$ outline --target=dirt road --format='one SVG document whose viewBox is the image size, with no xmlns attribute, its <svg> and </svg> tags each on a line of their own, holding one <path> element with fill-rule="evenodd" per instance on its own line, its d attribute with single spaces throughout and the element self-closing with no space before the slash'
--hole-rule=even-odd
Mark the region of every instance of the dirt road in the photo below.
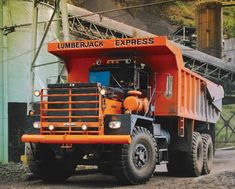
<svg viewBox="0 0 235 189">
<path fill-rule="evenodd" d="M 235 170 L 235 147 L 231 148 L 226 148 L 217 150 L 214 159 L 214 165 L 213 172 L 218 172 L 222 171 Z"/>
<path fill-rule="evenodd" d="M 216 153 L 214 163 L 214 168 L 212 173 L 206 176 L 202 176 L 197 178 L 189 178 L 171 177 L 167 176 L 166 167 L 164 166 L 158 166 L 156 175 L 153 176 L 149 182 L 144 185 L 134 186 L 124 186 L 119 184 L 113 177 L 109 176 L 105 176 L 100 174 L 96 174 L 78 175 L 72 177 L 62 184 L 46 184 L 39 180 L 23 180 L 12 181 L 8 180 L 8 182 L 0 181 L 0 188 L 3 189 L 25 188 L 28 189 L 58 189 L 67 188 L 71 189 L 76 188 L 117 188 L 121 189 L 132 188 L 140 189 L 145 188 L 151 189 L 155 188 L 164 189 L 191 189 L 220 189 L 235 189 L 235 149 L 228 149 L 226 150 L 217 150 Z"/>
</svg>

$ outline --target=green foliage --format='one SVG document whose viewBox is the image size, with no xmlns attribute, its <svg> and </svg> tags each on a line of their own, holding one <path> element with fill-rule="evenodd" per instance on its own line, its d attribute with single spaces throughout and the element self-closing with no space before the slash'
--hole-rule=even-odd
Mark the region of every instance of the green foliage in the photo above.
<svg viewBox="0 0 235 189">
<path fill-rule="evenodd" d="M 160 14 L 162 18 L 167 20 L 170 24 L 180 26 L 189 26 L 194 27 L 195 25 L 195 12 L 198 1 L 194 0 L 176 0 L 175 2 L 164 4 L 157 6 L 152 6 L 152 10 L 154 10 L 159 13 L 159 12 L 162 14 Z M 223 19 L 224 25 L 224 35 L 228 38 L 235 37 L 235 7 L 224 7 L 223 9 L 224 15 Z M 115 0 L 118 2 L 123 2 L 121 3 L 123 6 L 127 6 L 146 3 L 156 2 L 160 2 L 164 0 Z"/>
<path fill-rule="evenodd" d="M 194 15 L 195 9 L 195 5 L 194 7 L 195 2 L 181 1 L 177 1 L 171 4 L 168 4 L 162 7 L 162 10 L 165 16 L 171 24 L 182 26 L 184 25 L 187 26 L 195 26 Z"/>
<path fill-rule="evenodd" d="M 196 5 L 197 1 L 196 1 L 179 0 L 174 3 L 163 6 L 162 10 L 165 16 L 171 24 L 182 26 L 180 25 L 189 26 L 195 26 L 195 15 Z M 223 19 L 224 23 L 224 35 L 228 38 L 235 37 L 235 7 L 224 7 L 223 9 L 224 15 Z"/>
<path fill-rule="evenodd" d="M 227 36 L 227 38 L 235 37 L 235 7 L 225 7 L 223 13 L 224 11 L 224 32 Z"/>
</svg>

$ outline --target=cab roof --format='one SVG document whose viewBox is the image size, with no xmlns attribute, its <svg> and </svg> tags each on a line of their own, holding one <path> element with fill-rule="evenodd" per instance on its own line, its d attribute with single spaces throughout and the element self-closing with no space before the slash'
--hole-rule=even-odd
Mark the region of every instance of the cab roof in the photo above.
<svg viewBox="0 0 235 189">
<path fill-rule="evenodd" d="M 168 40 L 167 37 L 147 37 L 145 38 L 133 38 L 115 39 L 93 40 L 84 40 L 64 42 L 54 42 L 48 44 L 48 51 L 66 61 L 76 58 L 95 58 L 110 57 L 120 55 L 132 55 L 137 56 L 152 57 L 156 57 L 156 55 L 162 55 L 166 57 L 162 60 L 166 62 L 170 61 L 170 63 L 175 65 L 173 67 L 177 68 L 184 67 L 183 63 L 181 50 Z M 175 57 L 167 60 L 168 55 Z M 156 61 L 153 58 L 152 61 Z"/>
</svg>

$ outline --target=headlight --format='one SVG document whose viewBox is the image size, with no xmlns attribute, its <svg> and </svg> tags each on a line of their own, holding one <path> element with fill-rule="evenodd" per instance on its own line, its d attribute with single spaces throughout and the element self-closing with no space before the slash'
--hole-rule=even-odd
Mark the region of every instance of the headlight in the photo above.
<svg viewBox="0 0 235 189">
<path fill-rule="evenodd" d="M 54 125 L 50 124 L 48 127 L 49 130 L 52 131 L 54 130 Z"/>
<path fill-rule="evenodd" d="M 39 90 L 35 90 L 34 92 L 34 96 L 37 97 L 38 97 L 42 94 L 41 93 Z"/>
<path fill-rule="evenodd" d="M 37 121 L 33 123 L 33 127 L 36 129 L 40 129 L 40 125 L 41 126 L 39 121 Z"/>
<path fill-rule="evenodd" d="M 101 89 L 100 92 L 101 95 L 105 95 L 106 94 L 106 90 L 105 89 Z"/>
<path fill-rule="evenodd" d="M 121 122 L 119 121 L 113 121 L 109 122 L 109 127 L 112 129 L 119 129 L 121 126 Z"/>
</svg>

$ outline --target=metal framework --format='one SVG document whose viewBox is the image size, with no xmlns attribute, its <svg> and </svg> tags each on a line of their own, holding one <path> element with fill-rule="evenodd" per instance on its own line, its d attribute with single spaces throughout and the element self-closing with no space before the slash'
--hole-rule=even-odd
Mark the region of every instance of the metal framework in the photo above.
<svg viewBox="0 0 235 189">
<path fill-rule="evenodd" d="M 235 117 L 235 112 L 233 112 L 227 120 L 223 115 L 220 116 L 222 121 L 223 121 L 224 124 L 223 125 L 216 133 L 216 137 L 221 136 L 223 136 L 222 141 L 216 141 L 219 143 L 227 143 L 234 142 L 235 131 L 235 127 L 231 124 Z"/>
<path fill-rule="evenodd" d="M 210 64 L 207 62 L 202 61 L 192 58 L 185 56 L 184 57 L 185 66 L 191 70 L 213 81 L 224 86 L 225 91 L 229 94 L 230 93 L 234 90 L 235 76 L 235 70 L 225 69 L 221 67 Z"/>
<path fill-rule="evenodd" d="M 184 26 L 179 28 L 172 34 L 173 38 L 172 40 L 177 43 L 190 47 L 194 49 L 196 48 L 196 31 L 195 27 L 192 27 Z"/>
<path fill-rule="evenodd" d="M 61 12 L 65 12 L 68 14 L 61 17 L 54 20 L 53 21 L 65 23 L 65 19 L 68 19 L 68 25 L 66 24 L 68 28 L 63 28 L 63 31 L 68 31 L 69 28 L 70 35 L 73 35 L 73 39 L 97 39 L 118 38 L 141 37 L 154 36 L 154 34 L 136 28 L 116 21 L 103 16 L 105 13 L 109 13 L 115 11 L 123 10 L 127 10 L 131 8 L 136 8 L 146 6 L 146 4 L 127 7 L 102 11 L 95 13 L 86 10 L 81 8 L 77 7 L 64 3 L 64 6 Z M 222 60 L 206 54 L 196 50 L 174 42 L 175 41 L 171 41 L 182 49 L 184 59 L 186 67 L 203 76 L 215 82 L 224 86 L 226 93 L 230 93 L 235 87 L 235 67 L 231 66 L 228 62 Z M 50 1 L 46 0 L 34 0 L 38 3 L 54 8 Z M 156 4 L 168 3 L 173 2 L 173 0 L 165 0 Z M 235 1 L 222 1 L 225 3 L 232 3 Z M 30 24 L 23 24 L 18 27 L 28 26 Z M 4 27 L 3 32 L 8 29 L 12 27 Z M 61 72 L 62 74 L 64 69 L 63 68 Z M 68 32 L 62 32 L 65 34 Z"/>
<path fill-rule="evenodd" d="M 131 37 L 122 32 L 106 27 L 100 25 L 95 23 L 90 22 L 83 18 L 73 17 L 74 18 L 69 18 L 69 23 L 71 35 L 72 33 L 78 39 L 99 39 L 118 38 L 126 38 Z"/>
</svg>

